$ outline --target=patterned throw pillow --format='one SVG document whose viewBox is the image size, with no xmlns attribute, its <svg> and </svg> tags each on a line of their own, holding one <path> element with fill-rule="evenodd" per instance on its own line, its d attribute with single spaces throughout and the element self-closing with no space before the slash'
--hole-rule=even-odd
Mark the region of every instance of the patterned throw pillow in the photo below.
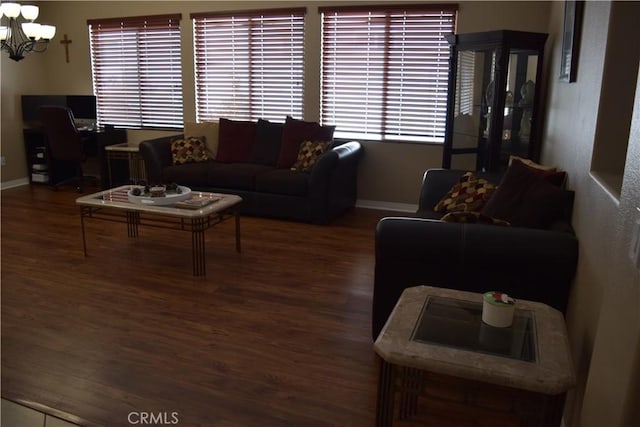
<svg viewBox="0 0 640 427">
<path fill-rule="evenodd" d="M 206 143 L 209 159 L 216 159 L 218 148 L 219 126 L 219 121 L 215 120 L 206 122 L 208 121 L 198 123 L 192 122 L 184 122 L 184 137 L 187 138 L 193 137 L 200 138 Z"/>
<path fill-rule="evenodd" d="M 309 141 L 304 141 L 300 147 L 297 158 L 291 169 L 292 171 L 305 172 L 309 172 L 313 167 L 319 157 L 326 151 L 330 144 L 330 142 L 316 141 L 315 142 Z"/>
<path fill-rule="evenodd" d="M 443 213 L 464 211 L 462 212 L 469 212 L 480 211 L 486 202 L 496 189 L 496 186 L 485 179 L 479 178 L 472 172 L 466 172 L 460 179 L 436 205 L 433 211 Z"/>
<path fill-rule="evenodd" d="M 281 139 L 280 149 L 276 166 L 278 168 L 291 168 L 295 162 L 297 154 L 299 153 L 301 144 L 306 141 L 332 141 L 335 126 L 321 125 L 316 122 L 311 122 L 295 119 L 291 116 L 287 116 L 283 127 Z"/>
<path fill-rule="evenodd" d="M 441 220 L 445 222 L 459 223 L 482 224 L 505 226 L 510 226 L 511 224 L 507 221 L 495 218 L 489 217 L 478 212 L 450 212 L 442 217 Z"/>
<path fill-rule="evenodd" d="M 205 161 L 209 160 L 206 144 L 203 137 L 189 137 L 185 138 L 177 138 L 171 141 L 171 150 L 173 162 L 174 165 L 180 165 L 189 163 Z"/>
</svg>

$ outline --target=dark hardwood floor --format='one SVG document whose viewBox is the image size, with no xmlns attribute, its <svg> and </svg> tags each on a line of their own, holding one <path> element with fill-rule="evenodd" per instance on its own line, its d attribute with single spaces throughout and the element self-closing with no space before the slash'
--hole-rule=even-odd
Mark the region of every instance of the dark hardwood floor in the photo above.
<svg viewBox="0 0 640 427">
<path fill-rule="evenodd" d="M 139 239 L 128 239 L 125 225 L 92 220 L 87 223 L 88 258 L 83 255 L 77 194 L 71 188 L 54 191 L 41 185 L 1 191 L 2 397 L 32 406 L 87 426 L 128 426 L 131 412 L 163 413 L 178 426 L 374 426 L 378 363 L 371 346 L 370 323 L 374 261 L 374 226 L 387 212 L 357 209 L 327 226 L 249 217 L 242 217 L 242 254 L 235 252 L 233 220 L 206 232 L 207 278 L 192 277 L 190 234 L 142 227 Z M 430 419 L 424 426 L 488 425 L 455 409 Z"/>
</svg>

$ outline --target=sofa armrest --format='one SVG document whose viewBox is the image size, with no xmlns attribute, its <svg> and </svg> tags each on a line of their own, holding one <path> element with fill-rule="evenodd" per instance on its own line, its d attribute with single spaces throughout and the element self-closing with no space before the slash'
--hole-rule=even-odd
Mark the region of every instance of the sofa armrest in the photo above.
<svg viewBox="0 0 640 427">
<path fill-rule="evenodd" d="M 148 183 L 162 183 L 162 169 L 172 165 L 171 144 L 171 140 L 182 135 L 172 135 L 170 136 L 163 137 L 142 141 L 139 145 L 139 151 L 144 161 L 147 179 Z"/>
<path fill-rule="evenodd" d="M 329 176 L 335 168 L 342 167 L 353 167 L 359 159 L 363 151 L 362 146 L 358 141 L 352 141 L 339 145 L 335 146 L 319 157 L 311 172 L 311 179 L 316 180 L 323 179 Z"/>
<path fill-rule="evenodd" d="M 320 223 L 325 223 L 343 211 L 355 205 L 357 194 L 358 163 L 363 153 L 362 145 L 356 141 L 351 141 L 334 147 L 322 155 L 312 169 L 309 180 L 309 207 L 313 222 Z"/>
<path fill-rule="evenodd" d="M 458 182 L 464 171 L 460 170 L 441 169 L 433 168 L 424 172 L 418 206 L 418 211 L 431 211 L 434 207 L 451 188 L 454 184 Z"/>
<path fill-rule="evenodd" d="M 377 337 L 403 290 L 409 286 L 428 285 L 481 293 L 491 290 L 498 290 L 506 292 L 515 298 L 543 302 L 565 313 L 572 281 L 576 270 L 579 244 L 573 235 L 555 231 L 476 224 L 447 223 L 442 221 L 414 218 L 389 217 L 381 220 L 376 227 L 375 248 L 375 268 L 372 321 L 373 338 Z"/>
</svg>

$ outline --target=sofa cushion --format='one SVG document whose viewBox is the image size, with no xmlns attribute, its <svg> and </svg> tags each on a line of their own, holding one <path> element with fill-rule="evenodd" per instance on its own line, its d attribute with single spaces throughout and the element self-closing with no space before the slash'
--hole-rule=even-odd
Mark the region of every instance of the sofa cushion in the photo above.
<svg viewBox="0 0 640 427">
<path fill-rule="evenodd" d="M 208 171 L 207 177 L 205 181 L 208 186 L 220 188 L 244 190 L 254 191 L 256 187 L 256 176 L 274 169 L 271 166 L 259 165 L 248 163 L 215 163 Z"/>
<path fill-rule="evenodd" d="M 485 215 L 506 220 L 514 226 L 533 228 L 548 228 L 553 221 L 562 217 L 567 208 L 568 204 L 572 203 L 572 196 L 571 192 L 563 190 L 559 187 L 565 180 L 565 173 L 548 171 L 533 168 L 519 161 L 513 161 L 509 167 L 494 194 L 481 211 Z"/>
<path fill-rule="evenodd" d="M 331 142 L 315 141 L 306 141 L 301 144 L 297 158 L 291 169 L 292 171 L 303 172 L 310 172 L 317 160 L 328 148 Z"/>
<path fill-rule="evenodd" d="M 277 164 L 277 168 L 290 168 L 296 161 L 300 146 L 305 141 L 332 141 L 335 126 L 322 126 L 316 122 L 308 122 L 300 120 L 287 116 L 283 130 L 282 141 Z"/>
<path fill-rule="evenodd" d="M 276 166 L 280 150 L 284 124 L 271 122 L 259 118 L 256 127 L 255 141 L 253 147 L 250 161 L 252 163 L 272 166 Z"/>
<path fill-rule="evenodd" d="M 257 176 L 256 181 L 256 190 L 260 192 L 297 196 L 306 196 L 308 192 L 308 185 L 309 175 L 292 171 L 288 169 L 277 169 Z"/>
<path fill-rule="evenodd" d="M 208 161 L 204 162 L 192 163 L 181 165 L 168 166 L 162 169 L 161 175 L 162 183 L 149 183 L 152 184 L 166 184 L 175 182 L 175 183 L 189 187 L 196 187 L 201 186 L 206 182 L 209 169 L 215 163 L 212 161 Z"/>
<path fill-rule="evenodd" d="M 190 122 L 185 122 L 184 127 L 184 134 L 185 138 L 194 137 L 198 137 L 202 138 L 206 144 L 210 160 L 211 159 L 216 159 L 218 150 L 219 122 L 217 121 L 213 121 L 209 122 L 204 122 L 200 123 Z"/>
<path fill-rule="evenodd" d="M 479 212 L 449 212 L 440 219 L 445 222 L 461 223 L 482 224 L 505 226 L 510 226 L 509 222 L 499 219 L 486 216 Z"/>
<path fill-rule="evenodd" d="M 172 161 L 173 165 L 178 165 L 205 161 L 209 160 L 206 144 L 203 137 L 179 137 L 171 140 L 171 147 Z"/>
<path fill-rule="evenodd" d="M 218 152 L 216 160 L 220 162 L 230 163 L 241 162 L 249 162 L 250 160 L 255 139 L 256 129 L 256 123 L 248 121 L 240 121 L 221 118 L 219 125 Z"/>
<path fill-rule="evenodd" d="M 472 172 L 466 172 L 460 179 L 434 207 L 433 211 L 443 213 L 462 211 L 480 211 L 497 187 L 485 179 L 479 178 Z"/>
</svg>

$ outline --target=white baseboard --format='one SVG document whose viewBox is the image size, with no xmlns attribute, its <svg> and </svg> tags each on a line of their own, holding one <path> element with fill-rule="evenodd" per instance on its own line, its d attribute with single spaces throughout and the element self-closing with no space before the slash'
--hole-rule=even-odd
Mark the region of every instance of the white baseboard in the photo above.
<svg viewBox="0 0 640 427">
<path fill-rule="evenodd" d="M 29 179 L 27 178 L 20 178 L 20 179 L 9 181 L 4 182 L 0 183 L 0 190 L 11 189 L 9 188 L 14 188 L 26 185 L 29 185 Z"/>
<path fill-rule="evenodd" d="M 396 211 L 400 212 L 411 213 L 417 212 L 418 206 L 413 204 L 398 203 L 372 200 L 366 200 L 358 199 L 356 202 L 356 207 L 360 208 L 380 210 Z"/>
</svg>

